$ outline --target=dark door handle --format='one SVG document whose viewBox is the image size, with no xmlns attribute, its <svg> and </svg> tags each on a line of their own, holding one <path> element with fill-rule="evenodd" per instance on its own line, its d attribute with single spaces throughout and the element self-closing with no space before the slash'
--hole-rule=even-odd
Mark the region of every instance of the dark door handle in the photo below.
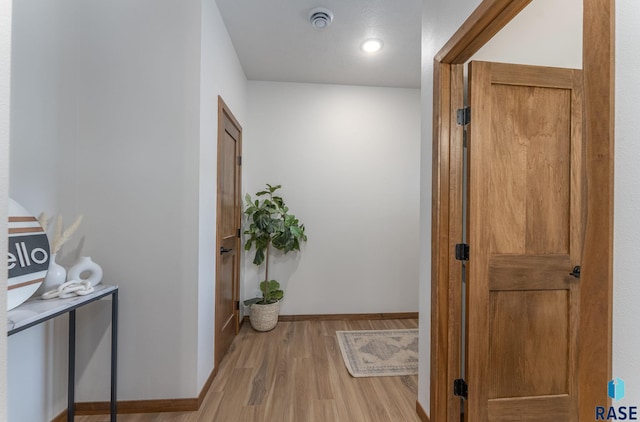
<svg viewBox="0 0 640 422">
<path fill-rule="evenodd" d="M 234 249 L 230 248 L 220 247 L 220 254 L 228 253 L 232 251 Z"/>
<path fill-rule="evenodd" d="M 580 274 L 581 268 L 580 266 L 576 266 L 572 269 L 574 270 L 570 273 L 569 274 L 574 277 L 579 279 L 580 278 Z"/>
</svg>

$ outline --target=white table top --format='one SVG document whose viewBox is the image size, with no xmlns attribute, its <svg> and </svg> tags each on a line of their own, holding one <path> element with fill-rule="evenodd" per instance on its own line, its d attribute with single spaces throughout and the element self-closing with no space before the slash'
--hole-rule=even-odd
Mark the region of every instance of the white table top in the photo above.
<svg viewBox="0 0 640 422">
<path fill-rule="evenodd" d="M 97 284 L 93 293 L 83 296 L 77 296 L 65 299 L 54 298 L 56 299 L 43 300 L 38 297 L 34 297 L 28 300 L 17 307 L 7 312 L 8 320 L 7 330 L 9 335 L 36 324 L 45 321 L 61 314 L 72 310 L 85 304 L 99 299 L 110 294 L 117 290 L 118 286 L 111 285 Z"/>
</svg>

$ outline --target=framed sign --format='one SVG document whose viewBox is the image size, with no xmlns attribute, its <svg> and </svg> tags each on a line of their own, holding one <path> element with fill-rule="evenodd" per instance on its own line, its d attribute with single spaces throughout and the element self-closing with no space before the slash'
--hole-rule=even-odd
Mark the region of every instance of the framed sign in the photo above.
<svg viewBox="0 0 640 422">
<path fill-rule="evenodd" d="M 50 255 L 49 241 L 45 232 L 37 219 L 14 200 L 9 199 L 8 228 L 8 283 L 7 302 L 8 310 L 15 308 L 32 296 L 45 279 L 49 263 Z"/>
</svg>

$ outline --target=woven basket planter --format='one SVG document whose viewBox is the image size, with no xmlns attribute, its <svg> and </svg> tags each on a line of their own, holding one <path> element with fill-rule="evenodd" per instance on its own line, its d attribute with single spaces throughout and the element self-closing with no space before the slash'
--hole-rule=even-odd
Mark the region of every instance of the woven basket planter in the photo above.
<svg viewBox="0 0 640 422">
<path fill-rule="evenodd" d="M 280 306 L 280 301 L 270 304 L 253 304 L 250 308 L 250 322 L 252 327 L 257 331 L 270 331 L 277 325 Z"/>
</svg>

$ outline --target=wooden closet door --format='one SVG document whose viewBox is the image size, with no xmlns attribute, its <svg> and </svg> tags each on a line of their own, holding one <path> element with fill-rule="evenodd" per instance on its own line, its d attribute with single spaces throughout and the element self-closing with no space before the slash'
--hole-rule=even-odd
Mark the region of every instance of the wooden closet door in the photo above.
<svg viewBox="0 0 640 422">
<path fill-rule="evenodd" d="M 467 369 L 468 397 L 466 412 L 469 422 L 496 421 L 577 421 L 577 366 L 579 302 L 580 280 L 570 274 L 575 266 L 580 265 L 584 228 L 582 105 L 581 70 L 551 68 L 480 62 L 472 62 L 469 69 L 471 117 L 469 129 L 469 244 L 470 248 L 467 305 Z"/>
</svg>

